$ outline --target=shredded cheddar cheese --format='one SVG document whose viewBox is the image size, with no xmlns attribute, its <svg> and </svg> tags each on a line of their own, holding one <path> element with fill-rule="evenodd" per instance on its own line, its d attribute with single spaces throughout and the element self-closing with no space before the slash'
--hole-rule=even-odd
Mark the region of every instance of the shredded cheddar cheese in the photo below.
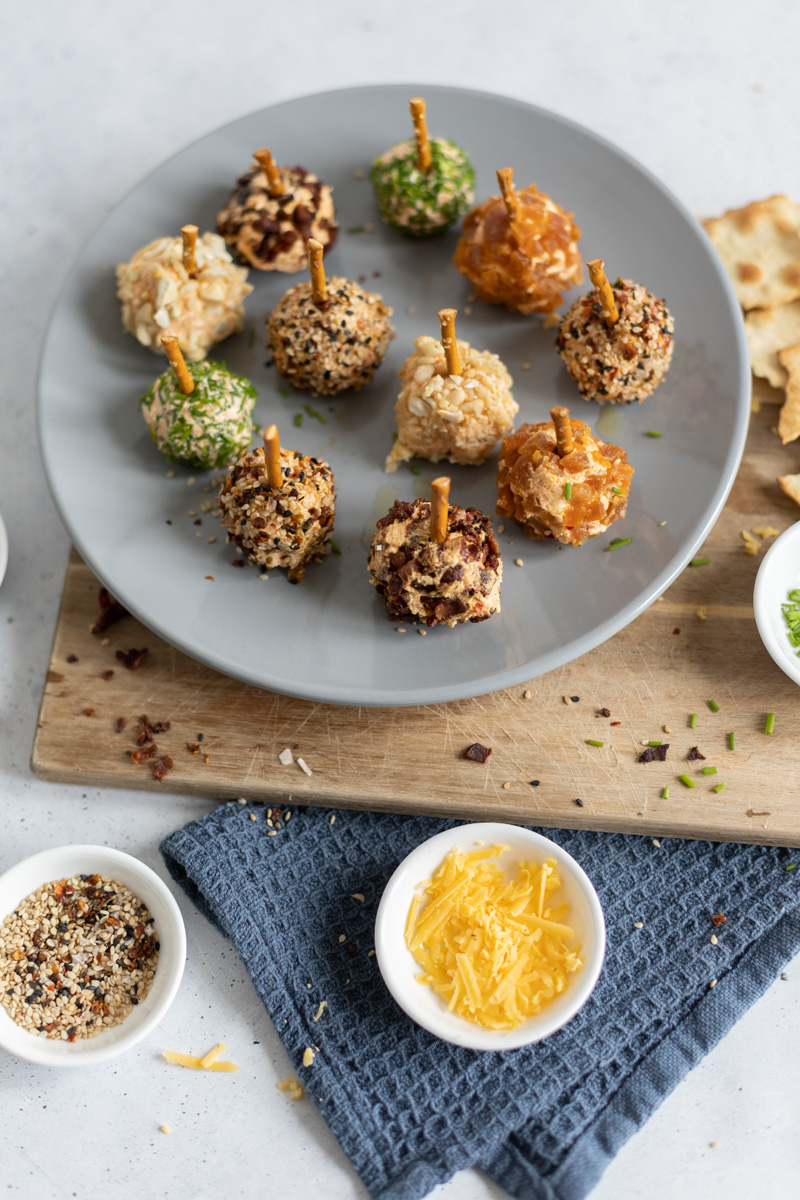
<svg viewBox="0 0 800 1200">
<path fill-rule="evenodd" d="M 279 1091 L 284 1092 L 289 1091 L 290 1100 L 294 1101 L 302 1099 L 305 1095 L 305 1090 L 300 1082 L 295 1078 L 290 1076 L 277 1084 Z"/>
<path fill-rule="evenodd" d="M 199 1057 L 178 1052 L 164 1051 L 162 1056 L 170 1063 L 194 1069 L 214 1071 L 234 1072 L 239 1070 L 239 1066 L 231 1062 L 221 1062 L 212 1060 L 208 1065 L 204 1065 L 205 1060 Z M 215 1052 L 210 1051 L 206 1058 Z"/>
<path fill-rule="evenodd" d="M 456 1015 L 491 1029 L 512 1029 L 537 1013 L 567 987 L 569 975 L 581 969 L 580 946 L 569 946 L 576 934 L 566 922 L 570 907 L 564 903 L 553 906 L 554 894 L 561 885 L 555 861 L 519 863 L 516 878 L 508 880 L 499 865 L 491 861 L 508 847 L 498 845 L 467 851 L 455 847 L 430 879 L 419 885 L 410 906 L 405 929 L 406 944 L 422 970 L 416 981 L 433 989 Z"/>
<path fill-rule="evenodd" d="M 219 1043 L 210 1050 L 206 1055 L 201 1058 L 200 1063 L 202 1069 L 208 1069 L 212 1064 L 218 1060 L 221 1053 L 225 1050 L 225 1046 L 223 1043 Z"/>
</svg>

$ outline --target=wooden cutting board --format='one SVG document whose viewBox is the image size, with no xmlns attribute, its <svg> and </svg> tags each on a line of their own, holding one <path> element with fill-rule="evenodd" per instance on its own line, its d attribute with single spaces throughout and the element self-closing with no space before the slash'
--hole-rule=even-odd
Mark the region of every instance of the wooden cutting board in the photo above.
<svg viewBox="0 0 800 1200">
<path fill-rule="evenodd" d="M 712 559 L 708 566 L 686 570 L 658 602 L 614 638 L 572 664 L 518 687 L 468 701 L 413 708 L 384 709 L 335 707 L 267 693 L 214 672 L 173 649 L 129 616 L 98 637 L 89 631 L 99 612 L 98 582 L 74 550 L 69 564 L 32 755 L 32 768 L 41 778 L 61 782 L 279 802 L 303 803 L 668 836 L 800 845 L 800 691 L 773 663 L 759 641 L 751 605 L 754 577 L 764 552 L 746 554 L 741 530 L 770 525 L 782 531 L 800 517 L 797 507 L 776 488 L 775 476 L 797 470 L 799 449 L 781 446 L 773 431 L 782 394 L 759 383 L 745 458 L 727 504 L 702 553 Z M 160 755 L 169 754 L 174 765 L 161 783 L 153 777 L 153 761 L 132 762 L 139 715 L 172 725 L 156 739 Z M 646 739 L 670 743 L 667 762 L 637 763 Z M 131 672 L 116 657 L 116 650 L 148 649 L 142 667 Z M 493 749 L 485 765 L 463 759 L 466 747 L 477 741 Z M 277 756 L 288 746 L 309 765 L 310 777 L 295 763 L 282 767 Z M 696 744 L 707 759 L 686 763 L 687 752 Z M 776 712 L 775 734 L 764 735 L 765 716 Z M 691 791 L 677 780 L 684 771 L 696 781 Z M 730 730 L 736 734 L 736 751 L 727 749 Z M 691 713 L 699 714 L 695 730 L 688 727 Z M 716 765 L 716 776 L 698 773 Z M 117 733 L 119 716 L 129 723 Z"/>
</svg>

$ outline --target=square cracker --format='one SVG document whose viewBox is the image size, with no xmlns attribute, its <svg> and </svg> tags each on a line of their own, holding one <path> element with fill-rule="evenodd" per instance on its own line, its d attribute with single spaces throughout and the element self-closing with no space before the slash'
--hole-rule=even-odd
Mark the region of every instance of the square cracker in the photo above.
<svg viewBox="0 0 800 1200">
<path fill-rule="evenodd" d="M 788 380 L 787 370 L 779 363 L 778 354 L 782 349 L 800 344 L 800 299 L 766 309 L 756 309 L 746 313 L 745 324 L 753 373 L 767 380 L 774 388 L 785 388 Z"/>
<path fill-rule="evenodd" d="M 783 444 L 795 440 L 800 436 L 800 343 L 781 350 L 778 354 L 779 363 L 787 373 L 786 399 L 779 415 L 778 432 Z"/>
<path fill-rule="evenodd" d="M 704 226 L 732 281 L 737 297 L 745 310 L 784 304 L 800 296 L 800 207 L 784 195 L 776 195 L 762 201 L 756 201 L 742 208 L 729 210 L 720 217 L 705 221 Z"/>
</svg>

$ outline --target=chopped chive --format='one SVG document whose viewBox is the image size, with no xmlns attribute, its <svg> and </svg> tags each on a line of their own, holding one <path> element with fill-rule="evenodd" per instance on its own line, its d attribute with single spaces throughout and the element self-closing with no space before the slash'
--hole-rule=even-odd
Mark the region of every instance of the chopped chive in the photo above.
<svg viewBox="0 0 800 1200">
<path fill-rule="evenodd" d="M 279 393 L 282 397 L 288 399 L 290 395 L 289 391 L 285 388 L 280 388 Z"/>
<path fill-rule="evenodd" d="M 570 500 L 572 497 L 572 482 L 567 482 L 564 487 L 564 495 L 567 500 Z"/>
<path fill-rule="evenodd" d="M 410 465 L 409 468 L 410 472 L 416 476 L 421 475 L 421 468 L 415 465 Z"/>
<path fill-rule="evenodd" d="M 303 422 L 303 414 L 299 411 L 294 418 L 294 425 L 298 428 L 302 426 Z"/>
<path fill-rule="evenodd" d="M 713 788 L 714 793 L 719 793 L 725 790 L 726 786 L 724 783 L 720 783 Z"/>
<path fill-rule="evenodd" d="M 612 493 L 619 495 L 623 495 L 622 489 L 616 486 L 612 486 Z"/>
<path fill-rule="evenodd" d="M 667 785 L 662 792 L 662 799 L 668 799 L 670 795 L 670 789 Z"/>
<path fill-rule="evenodd" d="M 587 739 L 585 743 L 597 747 L 604 747 L 604 742 L 599 740 L 591 739 Z"/>
<path fill-rule="evenodd" d="M 701 768 L 702 774 L 707 775 L 712 775 L 717 773 L 717 768 L 714 766 L 707 767 Z"/>
<path fill-rule="evenodd" d="M 765 734 L 772 734 L 774 731 L 775 717 L 775 713 L 768 713 L 765 726 Z"/>
<path fill-rule="evenodd" d="M 695 787 L 695 783 L 689 776 L 685 774 L 681 774 L 678 778 L 686 787 L 691 789 Z"/>
<path fill-rule="evenodd" d="M 346 231 L 349 234 L 356 234 L 364 231 L 366 227 L 362 224 L 349 227 Z"/>
<path fill-rule="evenodd" d="M 328 544 L 330 545 L 332 553 L 336 555 L 341 555 L 342 551 L 336 542 L 332 538 L 328 538 Z"/>
<path fill-rule="evenodd" d="M 689 727 L 693 729 L 696 727 L 697 721 L 697 713 L 693 713 L 690 718 Z"/>
<path fill-rule="evenodd" d="M 647 436 L 653 438 L 660 438 L 663 434 L 659 431 L 651 430 L 647 432 Z"/>
<path fill-rule="evenodd" d="M 322 423 L 327 423 L 327 418 L 318 411 L 314 409 L 309 405 L 305 405 L 305 411 L 309 416 L 318 420 Z M 288 392 L 284 394 L 288 396 Z"/>
<path fill-rule="evenodd" d="M 735 734 L 732 730 L 729 734 L 729 748 L 732 752 L 735 748 Z"/>
<path fill-rule="evenodd" d="M 662 741 L 650 741 L 646 744 L 651 747 L 658 747 L 662 745 Z"/>
<path fill-rule="evenodd" d="M 392 440 L 394 444 L 398 439 L 399 435 L 397 431 L 394 431 L 392 435 Z"/>
<path fill-rule="evenodd" d="M 719 712 L 719 706 L 716 701 L 712 699 L 708 701 L 708 705 L 712 712 Z"/>
<path fill-rule="evenodd" d="M 612 541 L 607 548 L 608 551 L 612 551 L 629 544 L 632 540 L 631 536 L 623 539 L 617 538 Z"/>
<path fill-rule="evenodd" d="M 788 864 L 785 868 L 787 871 L 795 869 L 795 865 L 793 862 L 792 864 Z"/>
<path fill-rule="evenodd" d="M 708 557 L 702 557 L 691 560 L 688 565 L 691 567 L 697 567 L 709 564 L 711 559 Z"/>
<path fill-rule="evenodd" d="M 248 348 L 252 348 L 254 343 L 255 337 L 255 329 L 251 326 L 248 331 Z"/>
</svg>

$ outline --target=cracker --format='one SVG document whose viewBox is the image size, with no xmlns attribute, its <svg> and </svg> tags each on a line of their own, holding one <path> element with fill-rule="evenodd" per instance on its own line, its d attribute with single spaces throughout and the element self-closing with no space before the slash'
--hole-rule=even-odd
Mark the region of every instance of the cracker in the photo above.
<svg viewBox="0 0 800 1200">
<path fill-rule="evenodd" d="M 800 296 L 800 207 L 784 195 L 776 195 L 762 201 L 756 201 L 742 208 L 729 210 L 720 217 L 705 221 L 704 226 L 732 281 L 735 293 L 744 309 L 765 308 L 787 303 Z"/>
<path fill-rule="evenodd" d="M 785 444 L 800 437 L 800 343 L 781 350 L 778 354 L 778 361 L 787 373 L 786 399 L 780 413 L 778 431 L 781 441 Z"/>
<path fill-rule="evenodd" d="M 787 371 L 778 361 L 778 352 L 800 342 L 800 299 L 766 309 L 757 309 L 747 313 L 745 321 L 752 370 L 755 375 L 765 378 L 774 388 L 785 388 L 788 378 Z"/>
<path fill-rule="evenodd" d="M 793 500 L 796 504 L 800 505 L 800 474 L 778 477 L 777 482 L 785 494 Z"/>
</svg>

